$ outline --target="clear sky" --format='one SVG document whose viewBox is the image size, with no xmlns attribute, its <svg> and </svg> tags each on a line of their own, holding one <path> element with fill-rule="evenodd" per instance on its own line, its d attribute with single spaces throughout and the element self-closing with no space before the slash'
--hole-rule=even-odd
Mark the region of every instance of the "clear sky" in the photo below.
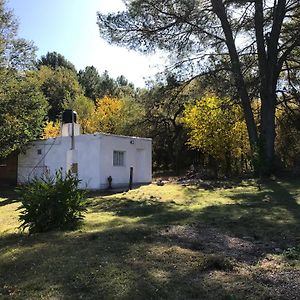
<svg viewBox="0 0 300 300">
<path fill-rule="evenodd" d="M 114 78 L 122 74 L 130 81 L 140 87 L 144 85 L 144 79 L 156 73 L 159 69 L 162 70 L 163 59 L 156 56 L 146 56 L 133 51 L 118 47 L 109 45 L 100 37 L 97 23 L 96 12 L 121 11 L 124 7 L 122 0 L 7 0 L 7 7 L 14 9 L 14 14 L 19 21 L 19 36 L 32 41 L 38 48 L 37 56 L 45 55 L 48 52 L 55 51 L 63 55 L 76 66 L 77 70 L 82 69 L 89 65 L 94 65 L 100 73 L 107 69 L 109 73 Z"/>
</svg>

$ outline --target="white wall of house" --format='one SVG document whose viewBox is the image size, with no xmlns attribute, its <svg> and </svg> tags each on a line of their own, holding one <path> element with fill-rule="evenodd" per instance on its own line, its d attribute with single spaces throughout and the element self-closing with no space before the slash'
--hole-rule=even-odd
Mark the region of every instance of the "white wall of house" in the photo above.
<svg viewBox="0 0 300 300">
<path fill-rule="evenodd" d="M 56 170 L 61 168 L 65 173 L 70 167 L 70 161 L 73 157 L 74 162 L 78 163 L 78 176 L 81 181 L 81 187 L 89 189 L 104 189 L 108 187 L 108 177 L 112 176 L 112 186 L 117 187 L 128 186 L 130 174 L 130 167 L 133 167 L 133 183 L 136 184 L 150 183 L 152 179 L 152 143 L 151 139 L 121 136 L 99 133 L 95 134 L 91 134 L 75 136 L 75 151 L 70 151 L 71 147 L 71 137 L 66 136 L 35 142 L 27 149 L 26 153 L 20 154 L 18 160 L 18 184 L 29 182 L 36 177 L 40 177 L 47 172 L 53 176 Z M 123 157 L 123 161 L 122 165 L 114 165 L 113 151 L 121 152 Z"/>
</svg>

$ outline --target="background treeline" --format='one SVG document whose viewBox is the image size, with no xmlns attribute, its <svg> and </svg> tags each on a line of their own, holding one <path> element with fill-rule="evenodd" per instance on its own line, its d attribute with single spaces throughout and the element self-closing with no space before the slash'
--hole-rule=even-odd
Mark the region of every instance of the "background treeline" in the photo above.
<svg viewBox="0 0 300 300">
<path fill-rule="evenodd" d="M 137 88 L 122 75 L 114 79 L 105 71 L 101 73 L 93 66 L 88 66 L 83 70 L 77 71 L 74 65 L 59 53 L 49 52 L 37 60 L 35 56 L 36 49 L 33 44 L 18 37 L 17 32 L 17 23 L 11 11 L 5 9 L 4 2 L 0 0 L 0 127 L 0 157 L 4 158 L 13 152 L 22 151 L 33 139 L 59 136 L 61 112 L 66 108 L 77 110 L 78 118 L 83 133 L 105 132 L 116 134 L 149 137 L 153 138 L 153 162 L 155 171 L 168 171 L 179 173 L 191 168 L 199 172 L 204 176 L 230 176 L 252 172 L 256 165 L 262 164 L 259 149 L 254 156 L 250 146 L 243 111 L 230 78 L 225 68 L 218 72 L 209 72 L 204 76 L 195 77 L 187 81 L 182 81 L 179 73 L 168 73 L 160 80 L 149 82 L 146 88 Z M 291 94 L 288 103 L 283 95 L 276 109 L 276 140 L 275 145 L 276 161 L 276 170 L 298 172 L 300 165 L 300 113 L 296 93 Z M 255 89 L 255 79 L 249 75 L 247 84 L 253 92 L 252 108 L 256 124 L 259 129 L 261 105 Z M 207 64 L 223 66 L 228 62 L 220 60 L 208 60 Z"/>
</svg>

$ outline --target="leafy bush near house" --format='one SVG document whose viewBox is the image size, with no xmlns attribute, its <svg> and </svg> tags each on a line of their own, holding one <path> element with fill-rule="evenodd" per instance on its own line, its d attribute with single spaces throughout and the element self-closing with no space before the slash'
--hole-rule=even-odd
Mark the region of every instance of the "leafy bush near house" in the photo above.
<svg viewBox="0 0 300 300">
<path fill-rule="evenodd" d="M 19 219 L 21 223 L 20 228 L 23 230 L 28 229 L 30 233 L 41 232 L 46 232 L 52 230 L 74 229 L 79 225 L 83 218 L 83 212 L 86 210 L 84 205 L 85 201 L 85 192 L 77 188 L 80 181 L 77 177 L 74 177 L 71 173 L 63 174 L 62 171 L 58 171 L 55 176 L 51 177 L 49 176 L 44 179 L 36 179 L 31 183 L 24 187 L 21 199 L 22 204 L 19 208 L 20 212 Z"/>
</svg>

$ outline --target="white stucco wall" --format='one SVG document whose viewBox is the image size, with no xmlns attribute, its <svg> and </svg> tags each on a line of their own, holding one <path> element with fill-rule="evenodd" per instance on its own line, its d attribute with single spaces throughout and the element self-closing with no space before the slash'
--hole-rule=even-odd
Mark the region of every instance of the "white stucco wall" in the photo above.
<svg viewBox="0 0 300 300">
<path fill-rule="evenodd" d="M 101 188 L 107 187 L 107 177 L 112 176 L 112 186 L 116 187 L 129 184 L 130 172 L 130 167 L 133 167 L 133 183 L 138 184 L 151 182 L 152 178 L 152 143 L 151 139 L 147 139 L 134 137 L 126 137 L 102 134 L 101 143 L 101 156 L 100 163 L 101 175 L 100 173 Z M 125 157 L 124 166 L 113 166 L 113 151 L 121 151 L 125 152 Z"/>
<path fill-rule="evenodd" d="M 63 138 L 59 137 L 59 138 L 33 142 L 27 149 L 25 153 L 21 153 L 18 158 L 18 184 L 26 183 L 36 177 L 40 177 L 47 172 L 52 175 L 54 175 L 56 170 L 61 168 L 65 173 L 66 169 L 66 156 L 62 154 L 68 150 L 68 145 L 67 141 L 71 138 Z M 39 155 L 38 151 L 42 151 Z"/>
<path fill-rule="evenodd" d="M 75 137 L 75 143 L 76 155 L 73 156 L 78 164 L 78 176 L 81 181 L 81 187 L 91 189 L 103 189 L 108 187 L 108 176 L 112 177 L 112 187 L 129 186 L 130 167 L 133 167 L 133 184 L 150 183 L 152 179 L 152 143 L 151 139 L 119 136 L 99 133 L 99 134 L 80 135 Z M 40 177 L 46 171 L 52 175 L 60 168 L 65 172 L 70 167 L 70 159 L 71 137 L 60 137 L 58 138 L 34 142 L 24 155 L 20 153 L 18 163 L 18 184 L 25 183 L 31 180 L 35 177 Z M 113 166 L 113 151 L 125 151 L 125 156 L 124 166 Z M 37 153 L 40 149 L 40 154 Z"/>
</svg>

